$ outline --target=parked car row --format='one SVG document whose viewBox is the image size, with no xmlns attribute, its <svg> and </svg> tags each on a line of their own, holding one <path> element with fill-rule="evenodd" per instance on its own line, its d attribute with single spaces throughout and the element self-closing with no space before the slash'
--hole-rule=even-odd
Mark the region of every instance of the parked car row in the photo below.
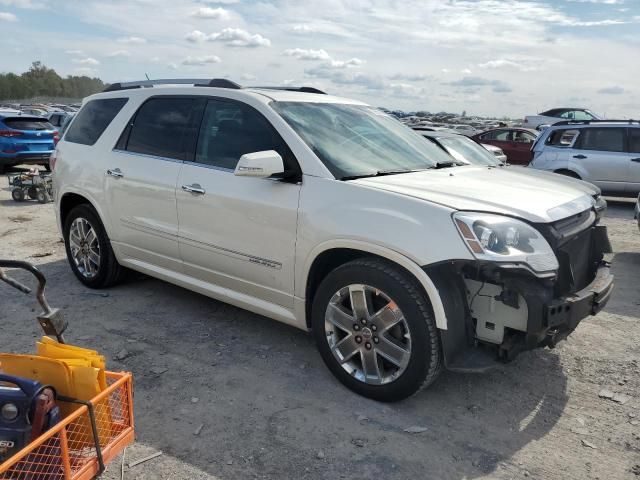
<svg viewBox="0 0 640 480">
<path fill-rule="evenodd" d="M 37 164 L 49 169 L 49 158 L 54 149 L 56 144 L 80 106 L 55 104 L 51 105 L 39 104 L 21 105 L 15 104 L 0 105 L 0 174 L 10 167 L 21 164 Z"/>
</svg>

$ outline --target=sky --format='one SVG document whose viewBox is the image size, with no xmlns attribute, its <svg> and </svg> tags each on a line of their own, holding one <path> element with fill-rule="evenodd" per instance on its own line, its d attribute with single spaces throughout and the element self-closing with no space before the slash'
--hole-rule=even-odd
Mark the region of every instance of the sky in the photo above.
<svg viewBox="0 0 640 480">
<path fill-rule="evenodd" d="M 0 27 L 1 37 L 0 71 L 21 73 L 36 59 L 63 75 L 80 74 L 99 77 L 107 82 L 157 78 L 228 78 L 244 85 L 307 85 L 391 109 L 463 112 L 473 115 L 519 118 L 555 107 L 585 107 L 609 118 L 640 118 L 640 0 L 289 0 L 261 1 L 249 0 L 0 0 Z"/>
</svg>

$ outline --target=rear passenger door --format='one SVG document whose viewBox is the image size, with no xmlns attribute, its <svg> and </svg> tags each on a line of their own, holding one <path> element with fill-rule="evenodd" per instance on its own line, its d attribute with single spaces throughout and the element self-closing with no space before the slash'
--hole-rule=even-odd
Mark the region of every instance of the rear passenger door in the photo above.
<svg viewBox="0 0 640 480">
<path fill-rule="evenodd" d="M 640 193 L 640 127 L 628 128 L 628 134 L 629 156 L 630 161 L 629 166 L 629 177 L 627 185 L 627 192 L 635 195 L 636 194 Z"/>
<path fill-rule="evenodd" d="M 193 97 L 150 97 L 143 103 L 127 125 L 110 157 L 106 172 L 106 189 L 109 209 L 115 233 L 112 241 L 125 261 L 182 272 L 182 265 L 178 245 L 178 222 L 176 202 L 176 184 L 183 160 L 191 158 L 196 140 L 197 130 L 196 123 L 199 119 L 197 103 Z"/>
<path fill-rule="evenodd" d="M 274 149 L 282 156 L 287 170 L 299 171 L 299 166 L 283 140 L 265 117 L 252 107 L 240 102 L 224 99 L 211 99 L 207 103 L 203 118 L 194 161 L 185 163 L 181 172 L 177 190 L 180 246 L 186 274 L 235 293 L 269 302 L 290 309 L 293 304 L 294 261 L 300 184 L 295 181 L 280 181 L 268 179 L 234 176 L 234 168 L 243 154 Z"/>
<path fill-rule="evenodd" d="M 618 194 L 625 191 L 630 168 L 629 156 L 626 150 L 626 127 L 590 127 L 581 129 L 570 156 L 570 169 L 579 173 L 583 179 L 595 184 L 605 192 L 613 194 Z"/>
</svg>

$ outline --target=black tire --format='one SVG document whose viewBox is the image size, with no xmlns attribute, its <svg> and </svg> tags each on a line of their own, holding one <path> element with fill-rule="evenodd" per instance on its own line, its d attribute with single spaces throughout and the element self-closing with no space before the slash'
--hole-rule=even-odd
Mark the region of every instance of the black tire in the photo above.
<svg viewBox="0 0 640 480">
<path fill-rule="evenodd" d="M 12 199 L 17 202 L 21 202 L 25 200 L 25 196 L 24 192 L 21 187 L 17 187 L 13 189 L 12 188 L 11 196 L 12 194 Z"/>
<path fill-rule="evenodd" d="M 73 208 L 64 221 L 63 234 L 68 262 L 73 272 L 80 282 L 86 286 L 95 289 L 106 288 L 120 283 L 124 278 L 127 270 L 118 263 L 103 225 L 93 207 L 88 204 L 82 204 Z M 100 249 L 100 264 L 96 276 L 89 278 L 85 277 L 80 271 L 73 260 L 70 248 L 69 238 L 71 226 L 73 221 L 78 218 L 82 218 L 89 222 L 91 226 L 95 231 Z"/>
<path fill-rule="evenodd" d="M 346 386 L 357 393 L 366 397 L 385 402 L 398 401 L 407 398 L 435 381 L 442 369 L 442 357 L 440 341 L 430 303 L 422 288 L 409 273 L 390 262 L 375 258 L 362 258 L 347 263 L 330 272 L 320 284 L 313 301 L 312 310 L 312 330 L 321 355 L 325 363 L 335 376 Z M 331 352 L 325 328 L 325 312 L 333 295 L 344 287 L 353 284 L 364 284 L 380 290 L 390 297 L 398 306 L 403 313 L 410 332 L 412 346 L 408 363 L 405 370 L 397 379 L 381 385 L 368 384 L 355 378 L 345 370 Z"/>
<path fill-rule="evenodd" d="M 34 186 L 32 186 L 28 188 L 27 193 L 29 197 L 29 198 L 34 200 L 38 198 L 38 189 Z"/>
<path fill-rule="evenodd" d="M 39 203 L 44 204 L 48 203 L 50 200 L 49 196 L 47 192 L 43 190 L 38 190 L 36 194 L 36 199 Z"/>
</svg>

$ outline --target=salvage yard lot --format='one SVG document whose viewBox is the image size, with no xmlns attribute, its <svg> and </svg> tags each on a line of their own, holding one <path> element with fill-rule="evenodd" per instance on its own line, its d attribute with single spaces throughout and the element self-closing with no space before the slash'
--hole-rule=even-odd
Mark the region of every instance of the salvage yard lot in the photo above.
<svg viewBox="0 0 640 480">
<path fill-rule="evenodd" d="M 640 479 L 640 233 L 633 219 L 633 203 L 625 201 L 610 202 L 606 220 L 615 253 L 612 260 L 617 287 L 603 314 L 584 320 L 576 332 L 556 349 L 523 353 L 511 364 L 483 375 L 444 374 L 432 387 L 399 404 L 382 404 L 358 396 L 340 385 L 324 366 L 309 334 L 169 284 L 136 274 L 124 285 L 98 292 L 81 286 L 69 269 L 57 229 L 52 204 L 14 203 L 3 179 L 0 194 L 0 258 L 25 259 L 39 265 L 49 280 L 47 292 L 51 305 L 62 309 L 70 323 L 66 340 L 100 350 L 108 357 L 110 369 L 134 372 L 137 443 L 127 450 L 125 464 L 160 450 L 164 455 L 126 470 L 124 478 L 315 479 L 406 479 L 527 478 L 554 479 Z M 38 309 L 34 297 L 27 297 L 3 284 L 0 289 L 0 351 L 30 352 L 41 333 L 35 319 Z M 597 395 L 604 389 L 631 396 L 624 405 Z M 115 461 L 103 478 L 120 479 L 120 461 Z M 26 280 L 28 276 L 16 273 L 16 278 Z"/>
</svg>

